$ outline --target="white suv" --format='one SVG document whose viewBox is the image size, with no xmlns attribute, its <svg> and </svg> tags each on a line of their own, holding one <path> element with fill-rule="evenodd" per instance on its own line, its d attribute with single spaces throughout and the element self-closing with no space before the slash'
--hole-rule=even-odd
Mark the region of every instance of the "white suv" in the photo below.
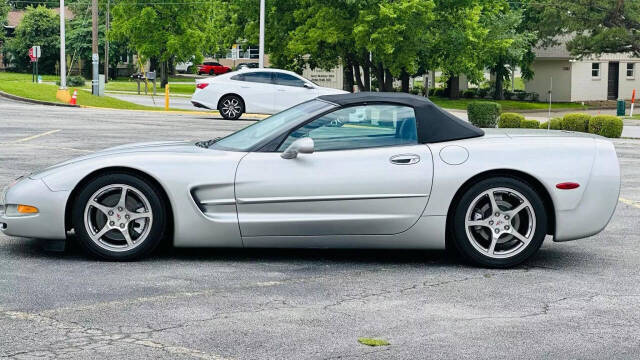
<svg viewBox="0 0 640 360">
<path fill-rule="evenodd" d="M 254 113 L 273 114 L 321 95 L 347 93 L 343 90 L 321 87 L 293 72 L 275 69 L 245 69 L 196 81 L 196 89 L 191 99 L 193 106 L 219 110 L 224 119 L 237 119 L 244 113 Z"/>
</svg>

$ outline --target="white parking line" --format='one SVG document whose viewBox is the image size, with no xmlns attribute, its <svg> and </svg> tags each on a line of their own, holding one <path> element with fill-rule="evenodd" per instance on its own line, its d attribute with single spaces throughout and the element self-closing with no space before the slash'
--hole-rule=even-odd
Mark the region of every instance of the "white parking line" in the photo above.
<svg viewBox="0 0 640 360">
<path fill-rule="evenodd" d="M 19 143 L 28 141 L 33 140 L 37 138 L 55 133 L 56 133 L 62 130 L 60 129 L 55 129 L 57 130 L 52 130 L 42 133 L 38 134 L 28 137 L 20 139 L 10 142 L 8 143 Z"/>
<path fill-rule="evenodd" d="M 619 201 L 627 205 L 634 206 L 632 207 L 640 208 L 640 201 L 635 201 L 627 199 L 621 197 L 620 196 Z"/>
</svg>

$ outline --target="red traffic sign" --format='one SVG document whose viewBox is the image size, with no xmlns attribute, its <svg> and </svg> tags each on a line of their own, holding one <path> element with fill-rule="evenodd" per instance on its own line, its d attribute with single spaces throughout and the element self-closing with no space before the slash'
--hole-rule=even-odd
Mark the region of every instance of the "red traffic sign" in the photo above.
<svg viewBox="0 0 640 360">
<path fill-rule="evenodd" d="M 34 46 L 29 49 L 29 55 L 31 62 L 35 62 L 41 55 L 40 46 Z"/>
</svg>

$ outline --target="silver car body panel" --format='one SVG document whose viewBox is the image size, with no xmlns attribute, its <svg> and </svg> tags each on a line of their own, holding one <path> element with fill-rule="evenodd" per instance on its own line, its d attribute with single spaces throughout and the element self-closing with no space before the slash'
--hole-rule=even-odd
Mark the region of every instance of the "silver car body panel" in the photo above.
<svg viewBox="0 0 640 360">
<path fill-rule="evenodd" d="M 555 240 L 564 241 L 596 234 L 606 226 L 616 207 L 620 185 L 619 165 L 613 144 L 604 138 L 558 131 L 523 131 L 487 130 L 483 137 L 433 144 L 300 154 L 296 159 L 281 159 L 278 153 L 252 153 L 224 151 L 200 148 L 188 142 L 170 142 L 137 144 L 112 148 L 51 167 L 22 179 L 7 189 L 0 198 L 6 204 L 26 204 L 38 207 L 39 214 L 15 217 L 0 211 L 0 223 L 7 224 L 3 232 L 8 235 L 54 239 L 65 239 L 65 210 L 71 193 L 86 176 L 106 168 L 127 168 L 141 172 L 154 179 L 167 194 L 174 220 L 174 245 L 185 247 L 281 247 L 444 248 L 447 214 L 453 198 L 462 186 L 476 175 L 489 171 L 502 170 L 518 171 L 537 180 L 549 194 L 555 209 Z M 391 164 L 390 158 L 398 154 L 416 154 L 421 160 L 411 165 Z M 580 183 L 580 188 L 560 191 L 554 185 L 568 181 Z M 456 147 L 443 151 L 448 146 Z"/>
</svg>

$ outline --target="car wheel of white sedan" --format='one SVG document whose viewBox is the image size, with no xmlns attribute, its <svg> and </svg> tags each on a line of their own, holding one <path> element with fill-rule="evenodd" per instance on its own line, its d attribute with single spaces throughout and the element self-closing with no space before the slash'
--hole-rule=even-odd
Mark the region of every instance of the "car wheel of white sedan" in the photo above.
<svg viewBox="0 0 640 360">
<path fill-rule="evenodd" d="M 547 233 L 547 216 L 543 201 L 531 186 L 522 180 L 508 177 L 496 177 L 483 180 L 470 187 L 462 196 L 455 211 L 453 223 L 453 231 L 456 246 L 463 256 L 475 263 L 484 266 L 501 268 L 514 266 L 524 261 L 533 255 L 540 247 Z"/>
<path fill-rule="evenodd" d="M 118 173 L 101 176 L 89 182 L 79 194 L 75 201 L 72 216 L 73 223 L 77 238 L 81 246 L 92 255 L 108 260 L 130 260 L 142 257 L 154 250 L 164 236 L 167 222 L 167 212 L 166 207 L 155 186 L 136 176 L 124 173 Z"/>
<path fill-rule="evenodd" d="M 241 116 L 244 111 L 244 104 L 241 98 L 235 95 L 227 95 L 220 100 L 219 111 L 223 118 L 229 120 L 236 120 Z"/>
</svg>

